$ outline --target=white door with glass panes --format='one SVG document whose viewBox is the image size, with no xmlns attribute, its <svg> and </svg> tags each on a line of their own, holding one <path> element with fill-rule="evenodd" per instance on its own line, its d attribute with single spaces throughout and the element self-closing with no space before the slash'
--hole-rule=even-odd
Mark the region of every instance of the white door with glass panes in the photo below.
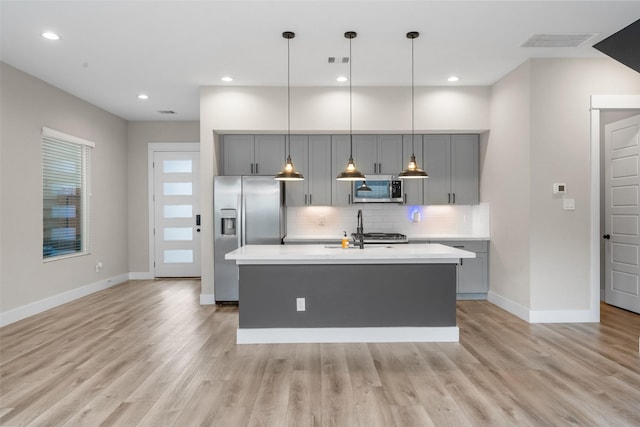
<svg viewBox="0 0 640 427">
<path fill-rule="evenodd" d="M 153 165 L 154 171 L 154 215 L 155 277 L 199 277 L 201 273 L 200 247 L 199 172 L 199 152 L 155 152 Z"/>
<path fill-rule="evenodd" d="M 605 243 L 605 302 L 640 314 L 640 115 L 605 125 L 605 228 L 603 236 Z"/>
</svg>

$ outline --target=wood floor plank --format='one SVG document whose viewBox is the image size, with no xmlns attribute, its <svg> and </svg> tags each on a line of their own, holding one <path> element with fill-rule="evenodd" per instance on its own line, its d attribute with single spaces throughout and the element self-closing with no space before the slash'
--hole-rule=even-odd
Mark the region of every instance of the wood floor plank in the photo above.
<svg viewBox="0 0 640 427">
<path fill-rule="evenodd" d="M 200 306 L 200 281 L 172 279 L 128 282 L 0 328 L 0 426 L 199 426 L 346 426 L 350 427 L 519 425 L 640 426 L 640 354 L 638 350 L 640 315 L 601 304 L 601 323 L 563 324 L 529 324 L 485 301 L 458 301 L 459 343 L 236 345 L 235 340 L 238 323 L 238 307 Z"/>
</svg>

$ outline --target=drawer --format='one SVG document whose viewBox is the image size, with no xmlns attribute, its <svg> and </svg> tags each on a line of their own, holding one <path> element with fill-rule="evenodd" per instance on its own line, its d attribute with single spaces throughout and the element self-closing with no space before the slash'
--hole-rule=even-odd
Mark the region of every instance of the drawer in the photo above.
<svg viewBox="0 0 640 427">
<path fill-rule="evenodd" d="M 453 241 L 449 240 L 439 241 L 432 240 L 431 243 L 439 243 L 461 249 L 477 253 L 488 252 L 488 241 Z"/>
</svg>

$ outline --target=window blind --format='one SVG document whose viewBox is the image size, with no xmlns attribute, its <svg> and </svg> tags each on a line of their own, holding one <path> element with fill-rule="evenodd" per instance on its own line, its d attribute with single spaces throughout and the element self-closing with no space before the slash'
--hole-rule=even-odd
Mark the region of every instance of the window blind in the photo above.
<svg viewBox="0 0 640 427">
<path fill-rule="evenodd" d="M 84 254 L 90 252 L 90 224 L 89 185 L 91 154 L 94 143 L 47 128 L 43 128 L 42 135 L 43 208 L 43 259 L 48 260 L 58 258 Z"/>
</svg>

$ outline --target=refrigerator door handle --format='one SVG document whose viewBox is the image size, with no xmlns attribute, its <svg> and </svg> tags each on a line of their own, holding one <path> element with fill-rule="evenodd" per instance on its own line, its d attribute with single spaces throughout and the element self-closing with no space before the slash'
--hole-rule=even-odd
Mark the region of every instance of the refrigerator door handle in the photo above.
<svg viewBox="0 0 640 427">
<path fill-rule="evenodd" d="M 241 217 L 241 232 L 239 237 L 240 241 L 239 242 L 239 246 L 245 246 L 246 244 L 246 197 L 242 197 L 240 201 L 241 205 L 240 207 Z"/>
</svg>

